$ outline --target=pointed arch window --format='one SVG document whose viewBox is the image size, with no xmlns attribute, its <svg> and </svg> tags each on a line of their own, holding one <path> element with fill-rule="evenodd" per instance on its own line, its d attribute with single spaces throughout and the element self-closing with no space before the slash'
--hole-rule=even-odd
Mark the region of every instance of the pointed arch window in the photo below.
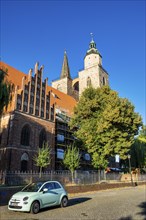
<svg viewBox="0 0 146 220">
<path fill-rule="evenodd" d="M 105 78 L 103 76 L 103 85 L 105 85 Z"/>
<path fill-rule="evenodd" d="M 43 144 L 46 142 L 47 138 L 46 137 L 46 133 L 45 129 L 42 129 L 39 136 L 39 148 L 42 148 Z"/>
<path fill-rule="evenodd" d="M 30 138 L 30 126 L 29 125 L 25 125 L 22 129 L 21 134 L 21 143 L 20 141 L 21 145 L 28 146 L 29 146 Z"/>
<path fill-rule="evenodd" d="M 91 78 L 89 76 L 87 79 L 87 87 L 90 87 L 91 85 Z"/>
<path fill-rule="evenodd" d="M 21 170 L 22 172 L 26 172 L 28 168 L 28 164 L 29 158 L 27 153 L 23 153 L 23 155 L 21 157 Z"/>
</svg>

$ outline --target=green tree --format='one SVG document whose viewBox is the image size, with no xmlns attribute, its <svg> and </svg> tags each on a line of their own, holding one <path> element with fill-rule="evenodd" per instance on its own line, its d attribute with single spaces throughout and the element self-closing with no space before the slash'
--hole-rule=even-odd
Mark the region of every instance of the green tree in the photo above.
<svg viewBox="0 0 146 220">
<path fill-rule="evenodd" d="M 42 168 L 44 168 L 48 166 L 51 162 L 51 150 L 47 143 L 44 142 L 42 148 L 39 148 L 38 154 L 34 156 L 36 157 L 32 158 L 34 159 L 36 166 L 38 166 L 40 168 L 40 172 L 39 176 L 41 179 L 42 173 Z"/>
<path fill-rule="evenodd" d="M 134 112 L 134 107 L 128 99 L 119 97 L 117 92 L 112 90 L 106 86 L 102 86 L 104 87 L 95 89 L 91 87 L 86 89 L 83 93 L 77 105 L 74 110 L 74 115 L 70 123 L 71 128 L 75 127 L 78 128 L 75 134 L 78 138 L 82 140 L 89 153 L 92 155 L 92 162 L 95 167 L 104 168 L 108 161 L 109 156 L 114 156 L 119 153 L 121 159 L 125 159 L 128 157 L 126 155 L 130 148 L 134 140 L 134 136 L 138 134 L 139 127 L 142 125 L 142 120 L 139 114 Z"/>
<path fill-rule="evenodd" d="M 14 87 L 13 84 L 12 85 L 9 81 L 8 83 L 7 76 L 7 70 L 0 69 L 0 118 L 3 112 L 5 107 L 7 110 L 8 105 L 10 102 L 12 98 L 12 92 Z"/>
<path fill-rule="evenodd" d="M 138 168 L 142 168 L 146 167 L 146 126 L 143 126 L 143 127 L 138 136 L 136 137 L 131 149 L 130 153 L 131 155 L 131 162 L 133 167 Z"/>
<path fill-rule="evenodd" d="M 79 149 L 73 145 L 69 145 L 67 148 L 67 150 L 65 152 L 64 156 L 63 163 L 67 169 L 68 168 L 71 172 L 72 177 L 72 181 L 73 183 L 74 174 L 75 170 L 80 166 L 80 158 Z"/>
</svg>

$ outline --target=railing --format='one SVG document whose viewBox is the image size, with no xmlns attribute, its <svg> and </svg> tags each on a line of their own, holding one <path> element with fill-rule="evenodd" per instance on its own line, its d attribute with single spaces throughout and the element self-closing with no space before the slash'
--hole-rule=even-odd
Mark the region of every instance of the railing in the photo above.
<svg viewBox="0 0 146 220">
<path fill-rule="evenodd" d="M 0 174 L 0 184 L 3 184 L 12 186 L 25 185 L 33 181 L 42 181 L 55 180 L 60 181 L 63 185 L 67 185 L 71 183 L 80 184 L 92 184 L 104 182 L 130 182 L 131 180 L 130 174 L 114 173 L 106 173 L 103 171 L 99 172 L 93 171 L 76 171 L 74 175 L 73 180 L 70 171 L 63 170 L 65 171 L 53 171 L 43 172 L 41 176 L 41 178 L 39 178 L 39 174 L 37 171 L 25 172 L 16 171 L 14 172 L 7 172 L 1 171 Z M 134 182 L 141 181 L 146 181 L 146 174 L 140 174 L 138 175 L 132 175 L 133 180 Z"/>
</svg>

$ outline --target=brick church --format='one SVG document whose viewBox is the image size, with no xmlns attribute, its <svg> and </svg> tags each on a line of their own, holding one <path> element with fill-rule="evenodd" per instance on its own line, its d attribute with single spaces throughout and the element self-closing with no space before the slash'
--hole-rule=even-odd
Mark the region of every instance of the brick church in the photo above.
<svg viewBox="0 0 146 220">
<path fill-rule="evenodd" d="M 39 67 L 39 62 L 36 63 L 34 69 L 29 70 L 28 75 L 10 66 L 2 61 L 0 63 L 0 68 L 4 70 L 7 69 L 7 80 L 13 83 L 15 87 L 13 94 L 12 100 L 7 110 L 3 114 L 0 120 L 0 170 L 7 171 L 34 171 L 38 170 L 34 162 L 33 158 L 41 147 L 45 140 L 51 148 L 51 163 L 45 170 L 55 170 L 62 169 L 62 161 L 65 149 L 68 145 L 74 141 L 73 133 L 69 129 L 68 122 L 72 116 L 74 107 L 77 103 L 84 89 L 91 85 L 95 88 L 110 84 L 109 83 L 108 78 L 108 74 L 102 66 L 102 57 L 96 47 L 94 40 L 92 38 L 88 49 L 84 58 L 84 69 L 78 72 L 78 78 L 72 79 L 71 76 L 66 52 L 65 51 L 64 56 L 60 79 L 52 82 L 52 86 L 49 86 L 47 77 L 43 82 L 43 77 L 44 66 Z M 90 156 L 85 152 L 83 152 L 83 164 L 87 164 L 90 160 Z"/>
</svg>

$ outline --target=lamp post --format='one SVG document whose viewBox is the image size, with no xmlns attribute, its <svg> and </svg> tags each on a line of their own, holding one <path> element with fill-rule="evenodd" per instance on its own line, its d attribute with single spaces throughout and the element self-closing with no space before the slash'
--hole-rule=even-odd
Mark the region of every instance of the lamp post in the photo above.
<svg viewBox="0 0 146 220">
<path fill-rule="evenodd" d="M 131 170 L 131 155 L 129 154 L 126 156 L 128 157 L 129 165 L 129 174 L 130 172 L 132 186 L 133 186 L 133 182 Z"/>
</svg>

